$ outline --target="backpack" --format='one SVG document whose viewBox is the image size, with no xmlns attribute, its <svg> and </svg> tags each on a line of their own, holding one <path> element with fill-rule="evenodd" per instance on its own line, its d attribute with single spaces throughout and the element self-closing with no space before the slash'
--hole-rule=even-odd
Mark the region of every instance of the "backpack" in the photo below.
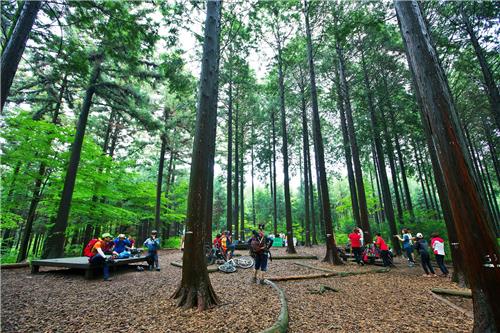
<svg viewBox="0 0 500 333">
<path fill-rule="evenodd" d="M 95 244 L 99 239 L 95 238 L 96 239 L 91 239 L 85 247 L 83 251 L 83 255 L 87 257 L 92 257 L 93 255 L 92 250 Z"/>
<path fill-rule="evenodd" d="M 266 245 L 264 237 L 259 240 L 258 238 L 253 238 L 250 244 L 251 252 L 252 252 L 256 254 L 260 254 L 264 252 L 266 248 Z"/>
</svg>

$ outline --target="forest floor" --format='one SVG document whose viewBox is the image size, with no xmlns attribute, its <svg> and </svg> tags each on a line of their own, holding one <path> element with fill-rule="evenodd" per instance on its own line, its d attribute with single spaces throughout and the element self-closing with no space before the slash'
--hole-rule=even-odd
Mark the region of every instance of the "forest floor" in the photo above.
<svg viewBox="0 0 500 333">
<path fill-rule="evenodd" d="M 181 268 L 172 266 L 169 262 L 181 260 L 182 254 L 179 250 L 162 250 L 160 254 L 161 271 L 138 271 L 131 269 L 122 269 L 112 274 L 113 282 L 103 282 L 100 278 L 89 281 L 84 279 L 82 272 L 43 267 L 40 274 L 32 275 L 28 268 L 1 270 L 1 332 L 114 332 L 118 331 L 141 332 L 258 332 L 272 325 L 279 315 L 280 304 L 277 294 L 271 287 L 251 283 L 252 269 L 238 269 L 236 273 L 226 274 L 220 272 L 210 273 L 210 280 L 221 302 L 219 306 L 202 312 L 178 308 L 170 297 L 181 280 Z M 423 332 L 472 332 L 472 319 L 435 298 L 430 293 L 431 287 L 458 289 L 456 285 L 444 277 L 423 278 L 421 266 L 410 268 L 396 260 L 396 268 L 387 273 L 377 273 L 340 277 L 334 277 L 276 283 L 286 293 L 289 309 L 289 332 L 398 332 L 402 331 Z M 331 266 L 318 260 L 275 260 L 270 263 L 268 276 L 280 276 L 318 274 L 322 272 L 294 264 L 298 262 L 337 271 L 363 271 L 381 267 L 369 266 L 360 267 L 350 262 L 342 266 Z M 324 247 L 304 248 L 299 246 L 297 254 L 316 254 L 321 260 L 325 251 Z M 472 300 L 458 297 L 446 298 L 466 310 L 472 312 Z M 321 284 L 335 288 L 338 292 L 328 291 L 322 294 L 310 293 L 313 289 L 318 290 Z M 273 255 L 285 255 L 284 248 L 272 250 Z M 239 251 L 245 256 L 247 251 Z"/>
</svg>

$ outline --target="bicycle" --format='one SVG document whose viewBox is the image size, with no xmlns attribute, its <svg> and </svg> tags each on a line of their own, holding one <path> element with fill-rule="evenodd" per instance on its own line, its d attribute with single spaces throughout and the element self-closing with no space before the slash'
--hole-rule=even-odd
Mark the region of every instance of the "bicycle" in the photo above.
<svg viewBox="0 0 500 333">
<path fill-rule="evenodd" d="M 237 258 L 233 258 L 227 261 L 223 264 L 219 266 L 218 267 L 219 270 L 226 273 L 231 273 L 235 272 L 237 267 L 245 269 L 247 269 L 253 266 L 254 262 L 253 258 L 246 256 L 245 256 Z"/>
</svg>

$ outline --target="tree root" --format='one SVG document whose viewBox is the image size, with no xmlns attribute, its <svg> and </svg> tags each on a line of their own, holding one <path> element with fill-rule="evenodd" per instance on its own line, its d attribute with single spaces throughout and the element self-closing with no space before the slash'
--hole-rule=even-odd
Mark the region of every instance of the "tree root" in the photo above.
<svg viewBox="0 0 500 333">
<path fill-rule="evenodd" d="M 336 276 L 344 277 L 354 275 L 359 275 L 373 273 L 385 273 L 389 271 L 389 269 L 378 269 L 374 270 L 359 272 L 336 272 L 332 271 L 329 273 L 318 274 L 304 275 L 293 276 L 275 277 L 271 277 L 267 280 L 274 281 L 279 281 L 300 280 L 307 279 L 326 278 Z"/>
<path fill-rule="evenodd" d="M 288 260 L 297 259 L 295 260 L 304 259 L 316 259 L 317 261 L 318 257 L 315 255 L 286 255 L 284 256 L 272 256 L 272 260 Z"/>
</svg>

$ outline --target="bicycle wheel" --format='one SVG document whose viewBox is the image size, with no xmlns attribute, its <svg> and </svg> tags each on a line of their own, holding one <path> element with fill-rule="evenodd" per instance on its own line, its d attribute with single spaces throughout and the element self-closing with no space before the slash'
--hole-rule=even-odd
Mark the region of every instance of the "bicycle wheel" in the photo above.
<svg viewBox="0 0 500 333">
<path fill-rule="evenodd" d="M 253 258 L 246 256 L 238 258 L 236 258 L 234 259 L 235 263 L 237 266 L 242 268 L 245 269 L 252 267 L 254 265 L 254 261 Z"/>
<path fill-rule="evenodd" d="M 232 263 L 227 262 L 217 268 L 224 273 L 232 273 L 236 271 L 236 267 L 231 264 Z"/>
</svg>

